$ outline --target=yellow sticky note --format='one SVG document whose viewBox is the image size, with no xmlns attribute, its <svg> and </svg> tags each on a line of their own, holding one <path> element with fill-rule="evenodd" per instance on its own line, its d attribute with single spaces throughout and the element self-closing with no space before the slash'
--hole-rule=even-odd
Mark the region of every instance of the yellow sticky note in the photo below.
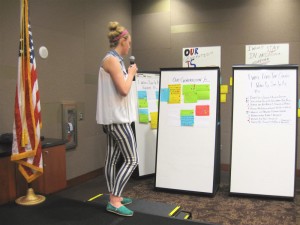
<svg viewBox="0 0 300 225">
<path fill-rule="evenodd" d="M 181 103 L 181 84 L 171 84 L 173 85 L 168 85 L 169 91 L 170 89 L 169 104 L 177 104 Z"/>
<path fill-rule="evenodd" d="M 151 121 L 151 129 L 157 129 L 158 117 L 158 112 L 152 112 L 150 113 Z"/>
<path fill-rule="evenodd" d="M 300 108 L 298 108 L 298 117 L 300 117 Z"/>
<path fill-rule="evenodd" d="M 220 88 L 220 93 L 223 94 L 227 94 L 228 92 L 228 85 L 221 85 Z"/>
<path fill-rule="evenodd" d="M 230 80 L 230 86 L 234 85 L 233 84 L 233 79 L 231 75 Z"/>
<path fill-rule="evenodd" d="M 222 103 L 226 103 L 226 94 L 220 94 L 220 102 Z"/>
</svg>

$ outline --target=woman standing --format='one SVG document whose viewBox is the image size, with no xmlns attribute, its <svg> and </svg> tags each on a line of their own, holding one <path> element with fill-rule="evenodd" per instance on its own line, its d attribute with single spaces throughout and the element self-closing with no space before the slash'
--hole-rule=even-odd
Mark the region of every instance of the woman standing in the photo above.
<svg viewBox="0 0 300 225">
<path fill-rule="evenodd" d="M 100 67 L 98 82 L 97 108 L 96 119 L 98 124 L 102 124 L 104 130 L 107 135 L 108 146 L 105 165 L 105 173 L 108 190 L 110 193 L 110 200 L 106 206 L 107 211 L 115 213 L 124 216 L 132 216 L 133 212 L 124 205 L 130 204 L 133 200 L 121 196 L 123 190 L 138 163 L 138 157 L 136 149 L 136 143 L 133 131 L 130 124 L 136 119 L 136 112 L 135 105 L 131 88 L 133 79 L 137 71 L 137 67 L 135 63 L 129 67 L 127 72 L 122 58 L 128 54 L 131 44 L 131 37 L 128 31 L 117 22 L 110 22 L 108 36 L 111 49 L 105 56 Z M 121 153 L 125 161 L 117 173 L 116 171 L 116 164 Z"/>
</svg>

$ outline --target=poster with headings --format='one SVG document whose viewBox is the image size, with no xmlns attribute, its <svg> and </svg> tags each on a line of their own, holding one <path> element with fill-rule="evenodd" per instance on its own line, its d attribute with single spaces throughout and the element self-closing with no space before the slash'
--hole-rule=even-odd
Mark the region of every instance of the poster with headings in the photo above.
<svg viewBox="0 0 300 225">
<path fill-rule="evenodd" d="M 183 48 L 183 53 L 182 51 L 183 57 L 182 67 L 207 67 L 214 66 L 221 67 L 221 47 L 219 46 L 213 46 L 209 47 L 197 47 Z"/>
<path fill-rule="evenodd" d="M 285 43 L 283 44 L 268 44 L 250 45 L 246 45 L 245 50 L 245 60 L 246 64 L 270 65 L 289 64 L 289 44 Z"/>
<path fill-rule="evenodd" d="M 298 66 L 294 65 L 258 65 L 252 66 L 242 65 L 233 67 L 233 80 L 234 82 L 232 112 L 232 132 L 231 157 L 230 192 L 234 194 L 242 194 L 284 197 L 290 198 L 294 197 L 296 160 L 297 142 L 297 88 Z"/>
<path fill-rule="evenodd" d="M 214 194 L 219 186 L 218 180 L 219 156 L 219 88 L 219 75 L 220 71 L 219 67 L 208 67 L 204 68 L 167 68 L 161 69 L 160 80 L 160 92 L 158 125 L 157 136 L 156 176 L 155 187 L 158 189 L 170 189 L 182 191 L 190 191 L 209 194 Z"/>
<path fill-rule="evenodd" d="M 141 72 L 136 75 L 135 83 L 137 94 L 137 116 L 135 124 L 137 146 L 137 150 L 139 155 L 139 164 L 138 168 L 139 176 L 143 176 L 153 174 L 155 171 L 156 145 L 158 110 L 159 81 L 159 72 L 151 72 L 143 73 Z"/>
</svg>

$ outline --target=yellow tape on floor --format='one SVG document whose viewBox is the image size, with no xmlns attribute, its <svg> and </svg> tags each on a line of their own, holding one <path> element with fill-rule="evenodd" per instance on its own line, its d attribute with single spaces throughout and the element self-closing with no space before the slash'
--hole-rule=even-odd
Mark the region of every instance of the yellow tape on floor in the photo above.
<svg viewBox="0 0 300 225">
<path fill-rule="evenodd" d="M 92 201 L 96 199 L 97 198 L 101 197 L 103 194 L 99 194 L 89 199 L 88 201 Z"/>
<path fill-rule="evenodd" d="M 172 216 L 179 210 L 180 206 L 178 206 L 174 208 L 169 214 L 169 216 Z"/>
</svg>

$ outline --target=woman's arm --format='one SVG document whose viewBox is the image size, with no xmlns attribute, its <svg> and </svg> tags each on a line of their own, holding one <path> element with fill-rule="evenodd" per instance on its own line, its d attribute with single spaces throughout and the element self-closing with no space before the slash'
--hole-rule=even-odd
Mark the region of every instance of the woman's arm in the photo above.
<svg viewBox="0 0 300 225">
<path fill-rule="evenodd" d="M 133 78 L 137 72 L 137 69 L 136 64 L 131 65 L 128 69 L 128 76 L 126 80 L 124 78 L 123 72 L 121 69 L 120 63 L 116 57 L 108 57 L 103 63 L 103 67 L 105 71 L 109 73 L 118 92 L 123 96 L 127 96 L 130 90 L 133 79 Z"/>
</svg>

